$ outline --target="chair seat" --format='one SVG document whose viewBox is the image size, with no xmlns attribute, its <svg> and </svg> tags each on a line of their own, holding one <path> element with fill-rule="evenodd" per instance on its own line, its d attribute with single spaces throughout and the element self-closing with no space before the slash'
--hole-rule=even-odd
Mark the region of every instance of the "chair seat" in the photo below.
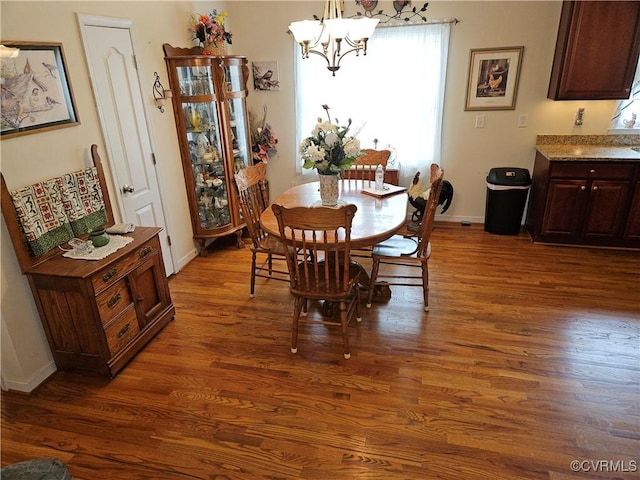
<svg viewBox="0 0 640 480">
<path fill-rule="evenodd" d="M 335 281 L 335 276 L 331 266 L 328 285 L 323 275 L 324 275 L 324 269 L 320 273 L 321 277 L 317 279 L 312 264 L 309 264 L 309 274 L 307 278 L 304 268 L 301 268 L 297 287 L 291 287 L 291 293 L 313 299 L 327 299 L 330 295 L 332 300 L 339 300 L 346 299 L 352 296 L 353 287 L 359 283 L 362 267 L 356 262 L 351 262 L 349 269 L 349 283 L 351 287 L 348 292 L 343 291 L 342 285 L 337 285 Z M 302 266 L 305 262 L 298 262 Z M 323 267 L 323 261 L 319 264 Z"/>
<path fill-rule="evenodd" d="M 274 254 L 285 255 L 284 245 L 281 240 L 273 236 L 267 234 L 260 240 L 259 245 L 261 251 L 268 252 Z"/>
<path fill-rule="evenodd" d="M 394 235 L 394 236 L 374 246 L 372 256 L 385 257 L 412 258 L 416 258 L 417 240 L 413 237 L 405 237 L 401 235 Z M 426 257 L 429 258 L 431 254 L 431 245 L 429 241 L 427 248 L 427 252 Z"/>
</svg>

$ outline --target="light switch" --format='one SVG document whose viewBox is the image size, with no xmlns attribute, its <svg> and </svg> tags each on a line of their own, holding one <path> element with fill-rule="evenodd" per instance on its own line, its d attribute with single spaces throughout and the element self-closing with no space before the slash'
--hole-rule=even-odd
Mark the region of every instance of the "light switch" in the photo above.
<svg viewBox="0 0 640 480">
<path fill-rule="evenodd" d="M 477 115 L 475 121 L 475 128 L 484 128 L 485 124 L 485 115 Z"/>
<path fill-rule="evenodd" d="M 518 116 L 517 127 L 519 128 L 523 128 L 527 127 L 528 123 L 528 114 L 521 114 Z"/>
</svg>

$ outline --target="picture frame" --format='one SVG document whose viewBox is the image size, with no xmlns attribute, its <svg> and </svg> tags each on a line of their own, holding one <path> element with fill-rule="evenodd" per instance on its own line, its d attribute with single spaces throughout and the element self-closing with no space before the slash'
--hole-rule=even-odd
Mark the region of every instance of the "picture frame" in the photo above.
<svg viewBox="0 0 640 480">
<path fill-rule="evenodd" d="M 513 47 L 507 47 L 472 49 L 470 53 L 469 73 L 467 87 L 465 110 L 511 110 L 515 109 L 516 100 L 524 48 L 522 45 Z"/>
<path fill-rule="evenodd" d="M 62 43 L 1 41 L 5 47 L 20 49 L 17 56 L 0 58 L 0 74 L 2 85 L 2 96 L 0 102 L 0 139 L 3 139 L 79 125 L 80 124 L 66 64 Z"/>
<path fill-rule="evenodd" d="M 252 67 L 254 83 L 254 90 L 269 91 L 275 91 L 280 90 L 279 74 L 278 69 L 278 61 L 257 61 L 252 63 Z"/>
</svg>

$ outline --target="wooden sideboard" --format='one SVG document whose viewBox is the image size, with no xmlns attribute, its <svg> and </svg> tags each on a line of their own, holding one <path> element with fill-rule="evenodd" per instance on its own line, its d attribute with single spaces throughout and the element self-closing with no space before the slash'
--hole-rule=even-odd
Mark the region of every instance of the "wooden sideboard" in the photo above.
<svg viewBox="0 0 640 480">
<path fill-rule="evenodd" d="M 159 237 L 160 228 L 139 226 L 125 236 L 134 238 L 131 242 L 101 260 L 84 260 L 65 257 L 63 250 L 56 247 L 38 257 L 34 255 L 24 240 L 17 213 L 3 176 L 0 172 L 2 211 L 21 271 L 27 277 L 57 368 L 61 370 L 83 370 L 113 377 L 175 316 L 175 309 L 170 296 Z M 91 152 L 102 192 L 107 218 L 107 226 L 113 225 L 113 215 L 101 161 L 96 145 L 92 145 Z"/>
<path fill-rule="evenodd" d="M 136 227 L 135 231 L 126 235 L 133 237 L 134 241 L 101 260 L 81 260 L 55 256 L 25 271 L 57 366 L 60 370 L 73 369 L 91 371 L 112 377 L 175 316 L 175 310 L 170 295 L 158 235 L 161 229 L 154 227 Z"/>
</svg>

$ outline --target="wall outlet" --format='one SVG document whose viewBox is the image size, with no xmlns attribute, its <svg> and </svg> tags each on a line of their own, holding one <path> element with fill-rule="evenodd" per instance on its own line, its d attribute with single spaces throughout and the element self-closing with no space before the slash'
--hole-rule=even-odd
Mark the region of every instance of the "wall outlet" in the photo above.
<svg viewBox="0 0 640 480">
<path fill-rule="evenodd" d="M 585 108 L 579 108 L 577 113 L 576 116 L 574 124 L 575 126 L 579 126 L 583 125 L 584 118 Z"/>
<path fill-rule="evenodd" d="M 477 115 L 475 121 L 475 128 L 484 128 L 485 124 L 485 115 Z"/>
<path fill-rule="evenodd" d="M 528 114 L 521 114 L 518 116 L 517 127 L 519 128 L 523 128 L 527 127 L 528 123 Z"/>
</svg>

